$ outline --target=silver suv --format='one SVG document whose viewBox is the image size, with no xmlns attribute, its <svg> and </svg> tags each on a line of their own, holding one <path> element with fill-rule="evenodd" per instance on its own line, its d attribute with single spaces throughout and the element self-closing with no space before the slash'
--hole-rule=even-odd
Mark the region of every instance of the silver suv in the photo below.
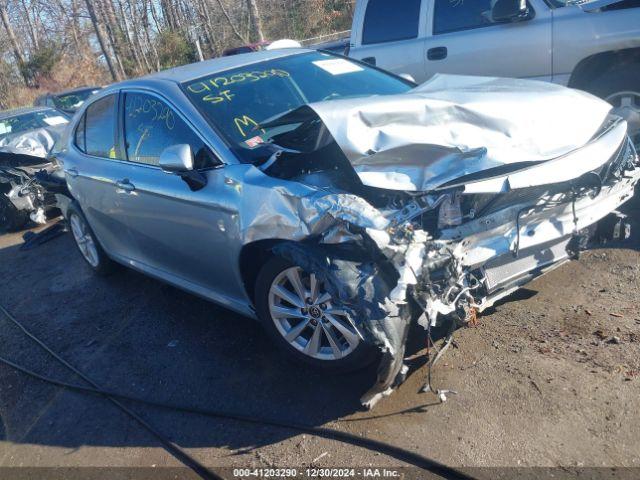
<svg viewBox="0 0 640 480">
<path fill-rule="evenodd" d="M 62 207 L 83 258 L 97 273 L 108 273 L 115 261 L 260 320 L 276 342 L 297 359 L 328 369 L 353 369 L 371 362 L 377 352 L 383 352 L 378 393 L 386 391 L 401 373 L 404 347 L 409 324 L 418 318 L 425 328 L 455 319 L 463 323 L 527 281 L 575 255 L 595 231 L 591 228 L 631 197 L 640 173 L 624 120 L 609 115 L 610 105 L 588 94 L 545 83 L 509 80 L 444 77 L 420 86 L 361 63 L 315 51 L 297 49 L 225 57 L 110 86 L 91 98 L 77 114 L 57 156 L 63 167 L 71 197 Z"/>
</svg>

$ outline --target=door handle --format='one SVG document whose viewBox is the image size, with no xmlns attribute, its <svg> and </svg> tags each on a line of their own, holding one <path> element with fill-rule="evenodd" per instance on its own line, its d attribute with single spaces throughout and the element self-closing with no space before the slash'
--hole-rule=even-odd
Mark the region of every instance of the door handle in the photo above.
<svg viewBox="0 0 640 480">
<path fill-rule="evenodd" d="M 434 61 L 446 59 L 448 55 L 448 51 L 447 47 L 434 47 L 436 48 L 432 48 L 427 51 L 427 56 L 428 60 Z"/>
<path fill-rule="evenodd" d="M 362 61 L 369 64 L 375 67 L 377 62 L 375 57 L 365 57 L 367 58 L 363 58 Z"/>
<path fill-rule="evenodd" d="M 78 176 L 79 174 L 78 170 L 74 168 L 71 168 L 67 170 L 66 169 L 65 173 L 74 178 Z"/>
<path fill-rule="evenodd" d="M 127 179 L 123 179 L 123 180 L 116 182 L 117 191 L 120 193 L 130 193 L 134 191 L 135 191 L 135 185 L 134 185 Z"/>
</svg>

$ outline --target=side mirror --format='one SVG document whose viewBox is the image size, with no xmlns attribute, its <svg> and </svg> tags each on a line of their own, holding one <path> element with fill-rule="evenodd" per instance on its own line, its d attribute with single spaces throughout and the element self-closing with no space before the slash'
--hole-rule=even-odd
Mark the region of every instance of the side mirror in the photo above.
<svg viewBox="0 0 640 480">
<path fill-rule="evenodd" d="M 194 156 L 191 147 L 187 144 L 179 144 L 166 148 L 161 154 L 159 160 L 159 165 L 164 172 L 173 173 L 179 174 L 191 171 L 194 169 Z"/>
<path fill-rule="evenodd" d="M 178 175 L 189 187 L 193 191 L 199 191 L 207 185 L 207 177 L 202 173 L 194 169 L 194 155 L 191 147 L 187 144 L 179 144 L 167 148 L 160 154 L 159 165 L 164 172 Z"/>
<path fill-rule="evenodd" d="M 497 0 L 493 7 L 491 12 L 493 21 L 497 23 L 510 22 L 527 19 L 529 16 L 529 9 L 526 0 Z"/>
</svg>

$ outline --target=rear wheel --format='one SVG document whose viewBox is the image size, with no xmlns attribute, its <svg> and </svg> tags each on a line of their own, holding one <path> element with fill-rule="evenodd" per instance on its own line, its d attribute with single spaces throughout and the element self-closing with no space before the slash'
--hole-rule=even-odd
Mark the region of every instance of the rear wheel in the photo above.
<svg viewBox="0 0 640 480">
<path fill-rule="evenodd" d="M 342 372 L 356 370 L 369 364 L 375 359 L 375 349 L 362 340 L 347 312 L 341 307 L 340 303 L 329 294 L 325 286 L 313 272 L 309 272 L 281 258 L 273 257 L 263 268 L 258 277 L 256 287 L 256 305 L 259 317 L 265 328 L 277 345 L 291 357 L 323 370 Z"/>
<path fill-rule="evenodd" d="M 115 264 L 106 254 L 98 242 L 83 214 L 77 206 L 71 205 L 67 212 L 67 219 L 71 232 L 79 251 L 86 262 L 96 273 L 103 275 L 110 273 L 113 269 Z"/>
</svg>

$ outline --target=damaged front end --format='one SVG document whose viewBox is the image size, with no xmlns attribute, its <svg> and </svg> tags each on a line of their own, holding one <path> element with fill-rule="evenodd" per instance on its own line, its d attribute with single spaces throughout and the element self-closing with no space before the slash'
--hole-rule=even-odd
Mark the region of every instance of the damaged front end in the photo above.
<svg viewBox="0 0 640 480">
<path fill-rule="evenodd" d="M 377 383 L 361 400 L 369 408 L 405 379 L 404 352 L 410 323 L 416 319 L 426 330 L 446 322 L 462 325 L 474 320 L 476 315 L 537 276 L 579 254 L 596 234 L 599 221 L 615 215 L 618 235 L 624 234 L 617 208 L 632 197 L 640 176 L 640 165 L 624 121 L 608 114 L 610 107 L 587 94 L 521 81 L 508 85 L 494 79 L 462 80 L 451 77 L 426 84 L 407 96 L 327 102 L 303 108 L 261 126 L 266 129 L 294 123 L 297 127 L 272 137 L 273 155 L 257 166 L 270 177 L 299 183 L 309 188 L 296 199 L 273 190 L 263 205 L 279 214 L 280 237 L 294 241 L 278 243 L 273 252 L 319 277 L 348 314 L 358 335 L 384 352 Z M 273 216 L 254 211 L 244 233 L 247 241 L 265 238 L 274 231 Z M 559 101 L 562 110 L 573 107 L 573 111 L 551 122 L 549 110 L 539 110 L 540 103 Z M 540 99 L 534 111 L 509 112 L 533 93 Z M 576 119 L 570 132 L 549 134 L 572 118 Z"/>
<path fill-rule="evenodd" d="M 21 154 L 12 154 L 0 152 L 0 229 L 10 231 L 21 229 L 29 220 L 39 224 L 43 224 L 57 211 L 55 193 L 48 188 L 48 180 L 56 167 L 51 163 L 39 157 Z"/>
<path fill-rule="evenodd" d="M 60 169 L 47 158 L 63 131 L 62 127 L 50 127 L 30 131 L 5 138 L 0 143 L 0 229 L 12 231 L 21 229 L 30 220 L 38 224 L 45 224 L 48 218 L 59 214 L 55 194 L 67 189 L 63 179 L 55 174 Z"/>
</svg>

